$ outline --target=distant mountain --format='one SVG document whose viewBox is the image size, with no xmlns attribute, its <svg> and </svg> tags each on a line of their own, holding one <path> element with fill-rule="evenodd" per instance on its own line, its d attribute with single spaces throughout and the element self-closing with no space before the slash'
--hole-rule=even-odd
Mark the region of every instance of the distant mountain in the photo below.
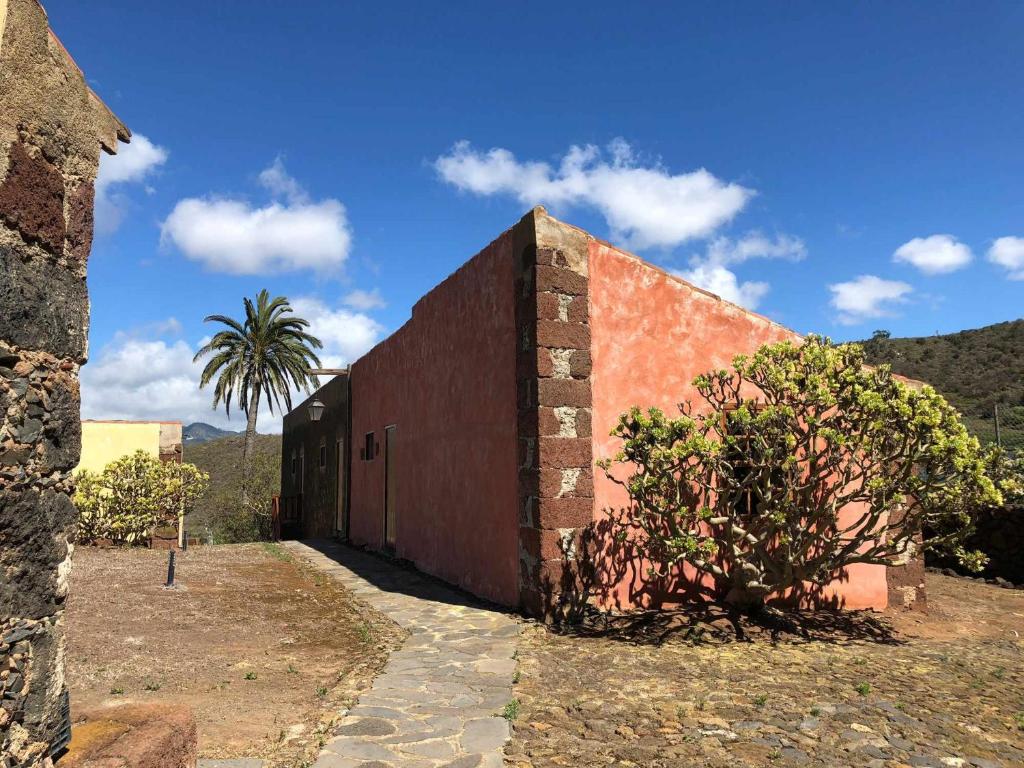
<svg viewBox="0 0 1024 768">
<path fill-rule="evenodd" d="M 995 440 L 995 405 L 999 405 L 1002 440 L 1005 447 L 1024 452 L 1024 319 L 951 334 L 916 338 L 884 338 L 884 332 L 877 332 L 874 338 L 863 342 L 868 362 L 873 364 L 888 363 L 895 372 L 930 384 L 961 412 L 968 427 L 984 444 Z"/>
<path fill-rule="evenodd" d="M 238 432 L 220 429 L 209 424 L 200 422 L 196 422 L 188 425 L 183 428 L 183 441 L 187 444 L 196 444 L 205 442 L 223 437 L 239 434 Z"/>
</svg>

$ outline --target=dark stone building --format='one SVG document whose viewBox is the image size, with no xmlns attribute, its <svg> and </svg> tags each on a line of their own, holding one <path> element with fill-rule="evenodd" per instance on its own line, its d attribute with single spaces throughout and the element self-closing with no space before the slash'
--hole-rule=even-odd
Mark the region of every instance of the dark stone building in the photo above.
<svg viewBox="0 0 1024 768">
<path fill-rule="evenodd" d="M 334 377 L 314 394 L 284 417 L 282 443 L 282 463 L 280 516 L 283 538 L 293 538 L 347 536 L 349 463 L 348 459 L 349 379 L 347 373 Z M 308 407 L 316 399 L 325 406 L 318 421 L 311 420 Z"/>
<path fill-rule="evenodd" d="M 67 733 L 63 618 L 71 559 L 71 537 L 75 518 L 71 472 L 79 460 L 81 431 L 78 373 L 87 356 L 88 312 L 86 265 L 92 241 L 94 185 L 101 149 L 111 153 L 131 135 L 89 88 L 82 73 L 49 28 L 45 12 L 36 0 L 0 0 L 0 761 L 5 766 L 46 766 Z"/>
</svg>

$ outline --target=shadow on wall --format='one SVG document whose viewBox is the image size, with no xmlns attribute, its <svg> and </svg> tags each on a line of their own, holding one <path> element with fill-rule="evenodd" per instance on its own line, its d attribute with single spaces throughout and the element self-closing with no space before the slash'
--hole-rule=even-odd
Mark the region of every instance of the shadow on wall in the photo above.
<svg viewBox="0 0 1024 768">
<path fill-rule="evenodd" d="M 559 631 L 585 636 L 599 636 L 631 642 L 659 644 L 674 635 L 697 641 L 745 640 L 749 634 L 767 634 L 774 638 L 786 635 L 805 640 L 846 641 L 853 639 L 889 643 L 896 642 L 888 623 L 870 611 L 843 611 L 844 600 L 816 585 L 804 584 L 768 601 L 771 609 L 753 617 L 723 603 L 724 593 L 693 568 L 681 568 L 667 580 L 648 573 L 635 546 L 616 537 L 617 523 L 609 518 L 593 523 L 563 540 L 561 571 L 556 581 L 549 576 L 542 581 L 548 617 Z M 844 571 L 833 580 L 843 583 L 849 580 Z"/>
</svg>

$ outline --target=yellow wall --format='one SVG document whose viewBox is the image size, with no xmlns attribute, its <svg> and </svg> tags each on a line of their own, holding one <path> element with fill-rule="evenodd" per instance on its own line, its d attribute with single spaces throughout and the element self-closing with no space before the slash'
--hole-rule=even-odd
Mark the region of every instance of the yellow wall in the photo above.
<svg viewBox="0 0 1024 768">
<path fill-rule="evenodd" d="M 122 422 L 82 421 L 82 442 L 81 459 L 75 471 L 86 470 L 100 473 L 109 462 L 141 450 L 159 459 L 161 423 L 157 422 Z"/>
</svg>

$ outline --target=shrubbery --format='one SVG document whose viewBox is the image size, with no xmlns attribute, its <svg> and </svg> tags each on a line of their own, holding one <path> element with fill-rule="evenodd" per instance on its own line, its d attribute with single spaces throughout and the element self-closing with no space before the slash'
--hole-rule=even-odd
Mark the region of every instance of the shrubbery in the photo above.
<svg viewBox="0 0 1024 768">
<path fill-rule="evenodd" d="M 180 517 L 187 515 L 208 486 L 209 477 L 191 464 L 160 461 L 142 450 L 109 463 L 100 474 L 82 470 L 76 477 L 77 486 L 74 500 L 79 512 L 78 541 L 91 542 L 102 539 L 117 543 L 132 544 L 145 544 L 155 528 L 164 525 L 175 525 Z"/>
<path fill-rule="evenodd" d="M 271 540 L 272 536 L 271 524 L 272 498 L 280 489 L 280 459 L 278 454 L 267 454 L 255 453 L 250 462 L 250 477 L 247 495 L 242 493 L 242 476 L 235 477 L 205 502 L 207 522 L 214 541 L 218 543 L 236 543 Z"/>
<path fill-rule="evenodd" d="M 670 418 L 658 409 L 625 413 L 613 433 L 624 441 L 616 461 L 627 465 L 628 478 L 606 461 L 602 466 L 628 491 L 632 504 L 617 515 L 619 541 L 631 543 L 652 565 L 653 575 L 670 578 L 684 562 L 713 578 L 720 596 L 738 606 L 757 608 L 770 596 L 806 585 L 822 587 L 853 563 L 893 564 L 918 546 L 922 528 L 937 533 L 922 546 L 944 548 L 970 567 L 979 568 L 985 557 L 961 547 L 977 509 L 1000 503 L 1001 493 L 987 473 L 987 459 L 975 438 L 969 436 L 956 411 L 930 387 L 915 390 L 893 377 L 888 367 L 867 368 L 859 345 L 836 346 L 826 339 L 809 336 L 801 346 L 787 342 L 763 346 L 753 357 L 736 357 L 732 370 L 717 370 L 694 380 L 701 404 L 682 403 L 680 418 Z"/>
</svg>

